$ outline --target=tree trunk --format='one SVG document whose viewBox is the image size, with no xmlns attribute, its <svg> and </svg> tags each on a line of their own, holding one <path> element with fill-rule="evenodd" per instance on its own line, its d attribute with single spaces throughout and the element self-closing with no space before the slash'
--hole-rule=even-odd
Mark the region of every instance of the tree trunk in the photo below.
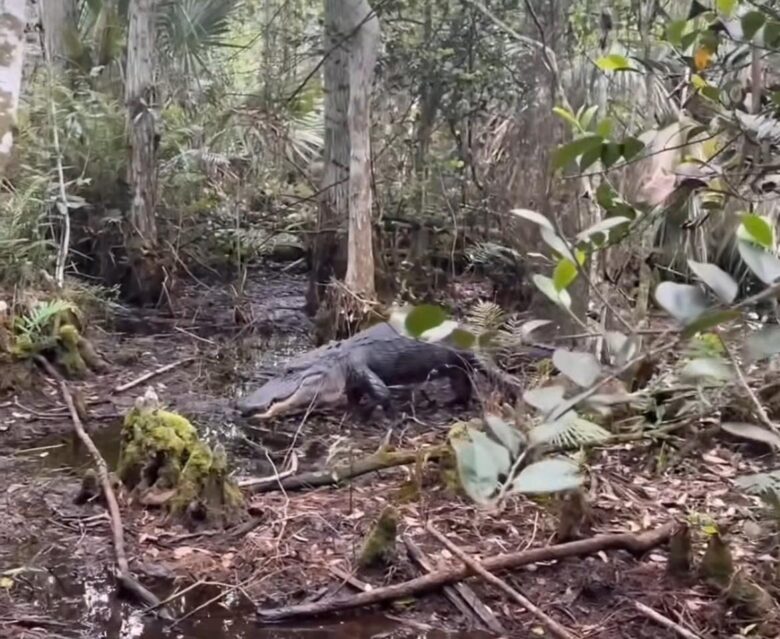
<svg viewBox="0 0 780 639">
<path fill-rule="evenodd" d="M 21 85 L 24 48 L 24 31 L 26 20 L 26 0 L 4 0 L 0 5 L 0 62 L 0 178 L 4 175 L 6 167 L 10 159 L 13 142 L 13 131 L 15 124 Z"/>
<path fill-rule="evenodd" d="M 370 167 L 370 102 L 372 82 L 377 58 L 380 32 L 378 19 L 366 0 L 343 0 L 348 17 L 350 33 L 354 32 L 350 48 L 349 65 L 350 93 L 348 119 L 351 148 L 349 176 L 349 220 L 347 272 L 345 278 L 346 287 L 355 294 L 365 299 L 372 300 L 376 297 L 375 284 L 375 271 L 373 251 L 371 174 Z"/>
<path fill-rule="evenodd" d="M 325 288 L 333 275 L 343 276 L 343 271 L 339 273 L 338 262 L 343 260 L 342 241 L 343 231 L 348 215 L 350 144 L 349 131 L 347 122 L 350 91 L 348 69 L 348 33 L 344 28 L 342 0 L 325 0 L 324 41 L 324 52 L 326 56 L 323 75 L 324 85 L 324 166 L 319 203 L 317 230 L 313 243 L 311 271 L 307 301 L 307 310 L 313 314 L 319 306 Z"/>
<path fill-rule="evenodd" d="M 155 0 L 131 0 L 129 7 L 129 23 L 126 82 L 126 102 L 128 109 L 128 126 L 130 153 L 128 180 L 131 191 L 131 201 L 125 238 L 130 264 L 132 281 L 125 292 L 129 298 L 145 303 L 158 301 L 162 286 L 162 270 L 159 262 L 157 228 L 156 224 L 157 178 L 156 154 L 158 141 L 155 131 L 155 117 L 151 109 L 155 99 L 153 54 L 155 41 Z"/>
<path fill-rule="evenodd" d="M 56 68 L 65 68 L 70 60 L 71 50 L 69 43 L 72 38 L 77 38 L 77 9 L 75 0 L 43 0 L 40 4 L 40 14 L 44 35 L 44 47 L 47 58 Z"/>
</svg>

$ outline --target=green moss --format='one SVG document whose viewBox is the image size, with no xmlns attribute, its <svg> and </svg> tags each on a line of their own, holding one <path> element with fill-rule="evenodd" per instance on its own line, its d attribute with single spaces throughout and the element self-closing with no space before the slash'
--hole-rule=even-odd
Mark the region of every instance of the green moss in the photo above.
<svg viewBox="0 0 780 639">
<path fill-rule="evenodd" d="M 359 560 L 361 567 L 367 568 L 379 565 L 385 565 L 390 562 L 394 554 L 398 520 L 398 514 L 392 506 L 388 506 L 383 511 L 365 541 Z"/>
</svg>

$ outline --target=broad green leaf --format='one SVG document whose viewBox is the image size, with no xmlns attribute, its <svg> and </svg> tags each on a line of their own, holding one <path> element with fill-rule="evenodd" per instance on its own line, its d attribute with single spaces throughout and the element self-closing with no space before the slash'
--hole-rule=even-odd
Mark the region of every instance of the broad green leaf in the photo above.
<svg viewBox="0 0 780 639">
<path fill-rule="evenodd" d="M 534 274 L 532 277 L 532 281 L 543 294 L 556 304 L 564 308 L 569 308 L 571 304 L 571 298 L 568 292 L 565 290 L 557 291 L 551 278 L 538 274 Z"/>
<path fill-rule="evenodd" d="M 766 284 L 773 284 L 780 276 L 780 260 L 773 254 L 749 242 L 742 240 L 738 240 L 738 250 L 743 260 L 751 270 L 760 280 Z"/>
<path fill-rule="evenodd" d="M 705 332 L 717 326 L 741 317 L 741 311 L 734 309 L 728 309 L 724 310 L 718 310 L 706 313 L 686 325 L 685 329 L 682 333 L 682 337 L 691 337 L 699 333 Z"/>
<path fill-rule="evenodd" d="M 410 311 L 406 317 L 405 322 L 405 328 L 413 337 L 418 337 L 424 332 L 440 325 L 446 321 L 447 315 L 443 308 L 438 306 L 425 304 L 417 306 Z"/>
<path fill-rule="evenodd" d="M 585 172 L 592 167 L 595 163 L 601 159 L 604 146 L 603 144 L 591 148 L 586 151 L 580 156 L 579 163 L 579 167 L 580 171 Z"/>
<path fill-rule="evenodd" d="M 569 143 L 557 148 L 553 154 L 552 160 L 553 168 L 557 169 L 562 168 L 573 162 L 581 155 L 590 149 L 598 147 L 602 144 L 603 138 L 597 135 L 588 135 L 577 139 Z"/>
<path fill-rule="evenodd" d="M 737 295 L 738 291 L 738 285 L 730 275 L 714 264 L 699 262 L 689 259 L 687 264 L 691 269 L 724 303 L 729 304 L 733 302 Z"/>
<path fill-rule="evenodd" d="M 620 332 L 612 330 L 605 333 L 605 338 L 609 351 L 613 358 L 615 365 L 622 366 L 636 354 L 637 346 L 636 338 L 627 336 Z"/>
<path fill-rule="evenodd" d="M 633 68 L 629 59 L 618 54 L 610 54 L 599 58 L 596 62 L 597 66 L 604 71 L 613 71 L 629 69 Z"/>
<path fill-rule="evenodd" d="M 734 11 L 734 10 L 737 5 L 737 0 L 716 0 L 716 4 L 718 12 L 726 17 L 730 17 Z"/>
<path fill-rule="evenodd" d="M 551 493 L 575 489 L 583 483 L 583 478 L 579 471 L 578 465 L 563 457 L 547 459 L 531 464 L 523 469 L 515 479 L 513 483 L 514 490 L 521 493 L 530 494 Z"/>
<path fill-rule="evenodd" d="M 720 426 L 725 431 L 738 437 L 764 443 L 776 449 L 780 449 L 780 436 L 775 433 L 764 426 L 760 426 L 755 424 L 734 422 L 721 422 Z"/>
<path fill-rule="evenodd" d="M 616 142 L 607 142 L 602 145 L 600 152 L 600 158 L 605 168 L 608 168 L 614 165 L 620 158 L 623 152 L 623 145 Z"/>
<path fill-rule="evenodd" d="M 696 319 L 708 309 L 705 295 L 698 287 L 689 285 L 670 282 L 663 282 L 655 288 L 655 299 L 660 306 L 681 323 L 687 324 Z"/>
<path fill-rule="evenodd" d="M 542 327 L 551 323 L 551 320 L 545 320 L 538 319 L 534 320 L 530 320 L 522 324 L 521 329 L 521 334 L 523 338 L 529 338 L 532 333 Z"/>
<path fill-rule="evenodd" d="M 597 381 L 602 372 L 600 364 L 593 354 L 584 352 L 577 352 L 564 349 L 556 349 L 552 356 L 553 363 L 560 372 L 580 386 L 586 388 L 590 386 Z"/>
<path fill-rule="evenodd" d="M 606 139 L 610 137 L 613 131 L 614 127 L 614 122 L 611 118 L 607 117 L 599 121 L 596 127 L 596 133 Z"/>
<path fill-rule="evenodd" d="M 750 41 L 761 28 L 764 25 L 766 18 L 763 12 L 757 11 L 749 11 L 742 16 L 741 21 L 743 36 L 746 41 Z"/>
<path fill-rule="evenodd" d="M 764 46 L 771 49 L 776 49 L 780 44 L 780 23 L 776 20 L 769 20 L 765 25 L 763 34 Z"/>
<path fill-rule="evenodd" d="M 490 468 L 495 469 L 497 475 L 507 475 L 511 467 L 511 462 L 509 451 L 503 446 L 494 441 L 484 432 L 470 429 L 469 433 L 476 448 L 478 463 L 485 465 L 485 469 Z"/>
<path fill-rule="evenodd" d="M 666 29 L 666 38 L 669 43 L 678 48 L 682 46 L 682 37 L 688 22 L 687 20 L 677 20 L 669 23 Z"/>
<path fill-rule="evenodd" d="M 532 429 L 529 433 L 529 443 L 532 448 L 544 444 L 554 447 L 564 449 L 578 448 L 582 446 L 600 443 L 610 438 L 611 434 L 601 426 L 579 416 L 574 411 L 569 411 L 558 419 L 546 422 Z"/>
<path fill-rule="evenodd" d="M 621 153 L 626 161 L 630 161 L 636 156 L 645 148 L 645 144 L 637 138 L 630 137 L 624 140 L 621 145 Z"/>
<path fill-rule="evenodd" d="M 746 338 L 746 351 L 751 361 L 755 362 L 780 353 L 780 326 L 776 325 L 766 325 L 751 334 Z"/>
<path fill-rule="evenodd" d="M 581 110 L 581 114 L 579 118 L 581 124 L 584 129 L 589 129 L 592 122 L 599 109 L 599 105 L 592 105 L 586 108 L 584 106 Z"/>
<path fill-rule="evenodd" d="M 574 114 L 564 107 L 557 106 L 553 108 L 553 112 L 573 126 L 576 130 L 581 130 L 581 126 L 579 121 Z"/>
<path fill-rule="evenodd" d="M 697 358 L 686 363 L 683 367 L 680 372 L 681 377 L 693 379 L 709 379 L 719 381 L 730 381 L 735 376 L 732 367 L 725 360 L 717 358 Z"/>
<path fill-rule="evenodd" d="M 497 336 L 497 331 L 493 330 L 487 330 L 479 335 L 476 340 L 477 347 L 484 349 L 490 348 L 495 345 L 495 340 Z M 461 346 L 464 348 L 468 348 L 468 346 Z"/>
<path fill-rule="evenodd" d="M 548 218 L 538 212 L 526 209 L 512 209 L 510 212 L 515 215 L 532 222 L 545 229 L 549 229 L 550 231 L 554 231 L 554 227 Z"/>
<path fill-rule="evenodd" d="M 513 460 L 517 457 L 520 451 L 525 445 L 526 439 L 524 435 L 516 428 L 497 415 L 489 414 L 485 414 L 485 420 L 486 424 L 497 438 L 509 452 Z"/>
<path fill-rule="evenodd" d="M 565 290 L 575 281 L 578 275 L 577 266 L 570 259 L 560 259 L 553 272 L 553 283 L 557 291 Z"/>
<path fill-rule="evenodd" d="M 420 339 L 427 342 L 438 342 L 443 340 L 450 336 L 459 326 L 458 322 L 451 320 L 445 320 L 438 325 L 423 331 L 419 336 Z"/>
<path fill-rule="evenodd" d="M 458 328 L 453 330 L 450 336 L 453 344 L 457 347 L 465 350 L 472 348 L 477 339 L 475 335 L 471 332 L 462 328 Z"/>
<path fill-rule="evenodd" d="M 767 220 L 760 216 L 753 214 L 747 214 L 742 216 L 741 221 L 741 226 L 747 232 L 751 239 L 764 248 L 774 248 L 775 241 L 773 228 Z"/>
<path fill-rule="evenodd" d="M 539 410 L 543 413 L 548 413 L 562 403 L 565 395 L 565 388 L 562 386 L 555 386 L 541 387 L 525 391 L 523 395 L 523 400 L 528 404 Z"/>
<path fill-rule="evenodd" d="M 498 484 L 498 473 L 496 468 L 487 464 L 482 460 L 478 460 L 478 449 L 472 441 L 452 438 L 451 443 L 456 456 L 458 475 L 462 486 L 467 495 L 475 502 L 481 504 L 487 504 L 496 491 Z"/>
<path fill-rule="evenodd" d="M 621 216 L 616 216 L 614 217 L 608 217 L 593 225 L 587 229 L 579 233 L 577 236 L 577 241 L 583 241 L 595 234 L 600 233 L 605 233 L 614 228 L 630 222 L 629 218 Z"/>
<path fill-rule="evenodd" d="M 543 228 L 541 231 L 541 237 L 559 256 L 570 260 L 573 262 L 575 258 L 567 242 L 553 231 Z"/>
</svg>

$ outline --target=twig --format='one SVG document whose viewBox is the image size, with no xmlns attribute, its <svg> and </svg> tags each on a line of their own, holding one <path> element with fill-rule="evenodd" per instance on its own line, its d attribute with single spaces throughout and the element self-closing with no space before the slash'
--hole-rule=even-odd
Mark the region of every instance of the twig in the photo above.
<svg viewBox="0 0 780 639">
<path fill-rule="evenodd" d="M 287 491 L 326 486 L 337 485 L 344 481 L 372 472 L 398 466 L 416 463 L 421 456 L 431 459 L 435 459 L 446 453 L 446 446 L 436 446 L 418 451 L 397 451 L 376 453 L 355 461 L 348 461 L 337 465 L 333 467 L 290 476 L 278 481 L 248 486 L 251 493 L 259 493 L 268 492 L 278 489 Z"/>
<path fill-rule="evenodd" d="M 445 595 L 458 610 L 475 625 L 475 613 L 486 628 L 500 635 L 505 635 L 506 631 L 493 613 L 477 596 L 470 587 L 462 583 L 457 583 L 450 586 L 444 586 L 443 591 Z M 428 573 L 434 572 L 434 568 L 418 545 L 410 537 L 404 536 L 403 541 L 412 560 Z"/>
<path fill-rule="evenodd" d="M 530 612 L 555 635 L 561 639 L 575 639 L 574 635 L 569 632 L 565 627 L 553 619 L 524 596 L 504 581 L 494 575 L 470 557 L 438 530 L 430 522 L 425 526 L 427 530 L 449 550 L 455 555 L 469 568 L 483 579 L 502 590 L 514 600 Z"/>
<path fill-rule="evenodd" d="M 59 386 L 61 394 L 68 408 L 73 425 L 77 435 L 92 457 L 96 467 L 110 516 L 117 573 L 117 579 L 121 587 L 149 606 L 159 606 L 160 602 L 158 598 L 135 578 L 130 570 L 125 550 L 122 521 L 116 497 L 112 487 L 106 462 L 90 437 L 84 428 L 77 411 L 67 383 L 43 356 L 35 356 L 36 361 L 54 378 L 60 377 Z M 172 615 L 165 608 L 161 608 L 159 613 L 162 618 L 173 619 Z"/>
<path fill-rule="evenodd" d="M 120 393 L 130 389 L 139 385 L 153 377 L 157 376 L 177 367 L 191 362 L 195 360 L 195 357 L 188 357 L 176 361 L 144 374 L 134 380 L 121 385 L 116 386 L 113 390 L 114 393 Z"/>
<path fill-rule="evenodd" d="M 699 635 L 690 631 L 674 621 L 638 601 L 634 601 L 633 604 L 638 611 L 659 624 L 678 633 L 678 634 L 686 639 L 702 639 Z"/>
<path fill-rule="evenodd" d="M 677 529 L 677 523 L 671 522 L 663 526 L 637 534 L 626 533 L 603 535 L 553 546 L 494 556 L 484 560 L 480 565 L 488 571 L 507 570 L 539 562 L 593 554 L 601 551 L 623 549 L 638 555 L 667 542 Z M 266 621 L 275 621 L 288 618 L 310 616 L 362 607 L 416 595 L 438 589 L 444 586 L 461 581 L 471 575 L 471 570 L 464 565 L 436 571 L 405 582 L 375 589 L 347 597 L 272 609 L 258 609 L 257 614 Z"/>
<path fill-rule="evenodd" d="M 248 477 L 238 480 L 237 483 L 238 487 L 243 488 L 252 488 L 259 490 L 257 487 L 267 484 L 276 484 L 281 480 L 292 475 L 298 471 L 298 461 L 297 456 L 293 453 L 291 457 L 290 467 L 286 471 L 269 476 L 256 478 L 254 477 Z"/>
<path fill-rule="evenodd" d="M 373 588 L 371 585 L 359 579 L 352 574 L 339 568 L 336 566 L 328 566 L 328 569 L 332 574 L 340 579 L 347 584 L 362 592 L 370 592 Z"/>
</svg>

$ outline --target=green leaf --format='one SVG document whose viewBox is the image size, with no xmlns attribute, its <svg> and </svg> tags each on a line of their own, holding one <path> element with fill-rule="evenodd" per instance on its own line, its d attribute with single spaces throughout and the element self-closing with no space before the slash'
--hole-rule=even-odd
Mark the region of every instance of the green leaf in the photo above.
<svg viewBox="0 0 780 639">
<path fill-rule="evenodd" d="M 625 160 L 629 161 L 641 152 L 645 147 L 645 143 L 637 138 L 631 137 L 624 140 L 621 146 L 621 153 Z"/>
<path fill-rule="evenodd" d="M 451 320 L 446 320 L 435 326 L 422 332 L 418 337 L 422 340 L 428 342 L 439 342 L 451 336 L 454 331 L 459 327 L 458 322 Z"/>
<path fill-rule="evenodd" d="M 596 61 L 596 65 L 603 71 L 613 71 L 624 70 L 633 68 L 629 59 L 624 56 L 617 54 L 610 54 L 600 58 Z"/>
<path fill-rule="evenodd" d="M 716 0 L 716 4 L 718 12 L 726 17 L 730 17 L 734 11 L 737 5 L 737 0 Z"/>
<path fill-rule="evenodd" d="M 727 309 L 706 313 L 686 325 L 686 329 L 682 332 L 682 336 L 687 338 L 709 330 L 724 323 L 737 319 L 742 316 L 740 311 L 735 309 Z"/>
<path fill-rule="evenodd" d="M 738 290 L 738 285 L 730 275 L 714 264 L 699 262 L 689 259 L 688 265 L 698 278 L 702 280 L 724 303 L 731 304 L 737 296 Z"/>
<path fill-rule="evenodd" d="M 780 353 L 780 326 L 776 325 L 765 325 L 760 329 L 750 334 L 746 340 L 746 350 L 749 358 L 754 362 L 759 361 L 763 359 Z"/>
<path fill-rule="evenodd" d="M 616 366 L 622 366 L 635 355 L 637 348 L 637 341 L 634 337 L 630 337 L 618 331 L 612 330 L 605 332 L 605 338 L 609 351 Z"/>
<path fill-rule="evenodd" d="M 512 209 L 510 212 L 515 215 L 532 222 L 543 228 L 554 232 L 554 227 L 548 218 L 538 212 L 526 209 Z"/>
<path fill-rule="evenodd" d="M 578 275 L 577 267 L 573 261 L 564 258 L 559 261 L 554 270 L 553 275 L 553 283 L 557 291 L 565 290 L 575 281 Z"/>
<path fill-rule="evenodd" d="M 733 422 L 721 422 L 720 426 L 725 431 L 738 437 L 764 443 L 775 449 L 780 449 L 780 436 L 765 427 L 754 424 Z"/>
<path fill-rule="evenodd" d="M 524 339 L 528 339 L 532 333 L 542 327 L 551 323 L 551 320 L 534 319 L 536 320 L 529 320 L 523 323 L 520 328 L 521 334 Z"/>
<path fill-rule="evenodd" d="M 475 335 L 471 332 L 462 328 L 458 328 L 453 330 L 450 336 L 453 344 L 458 348 L 465 350 L 472 348 L 477 339 Z"/>
<path fill-rule="evenodd" d="M 471 499 L 478 503 L 487 504 L 498 488 L 499 475 L 509 473 L 511 463 L 508 450 L 492 440 L 483 432 L 468 428 L 465 434 L 450 438 L 450 442 L 455 452 L 459 477 L 464 490 Z"/>
<path fill-rule="evenodd" d="M 541 232 L 541 237 L 559 257 L 566 258 L 574 262 L 575 258 L 567 242 L 553 231 L 543 228 Z"/>
<path fill-rule="evenodd" d="M 771 49 L 776 49 L 780 44 L 780 22 L 773 20 L 769 20 L 764 27 L 763 40 L 764 38 L 764 46 Z"/>
<path fill-rule="evenodd" d="M 611 136 L 614 126 L 614 122 L 611 118 L 607 117 L 600 121 L 596 127 L 596 133 L 607 140 Z"/>
<path fill-rule="evenodd" d="M 666 38 L 669 43 L 676 47 L 680 48 L 682 45 L 682 37 L 688 22 L 687 20 L 677 20 L 669 23 L 666 29 Z"/>
<path fill-rule="evenodd" d="M 615 216 L 613 217 L 608 217 L 595 224 L 578 234 L 576 239 L 579 241 L 584 241 L 593 235 L 600 233 L 604 233 L 616 227 L 621 226 L 631 222 L 629 218 L 622 216 Z"/>
<path fill-rule="evenodd" d="M 734 376 L 734 372 L 732 368 L 725 360 L 718 358 L 698 358 L 689 361 L 684 365 L 680 372 L 680 376 L 684 378 L 699 379 L 709 379 L 717 381 L 728 381 L 732 380 Z"/>
<path fill-rule="evenodd" d="M 546 414 L 550 412 L 555 408 L 562 403 L 565 395 L 565 388 L 562 386 L 552 386 L 542 387 L 528 390 L 524 392 L 523 399 L 526 403 Z"/>
<path fill-rule="evenodd" d="M 551 493 L 575 489 L 583 483 L 583 478 L 580 473 L 578 465 L 563 457 L 546 459 L 526 466 L 515 479 L 513 483 L 513 489 L 521 493 L 530 494 Z"/>
<path fill-rule="evenodd" d="M 564 107 L 557 106 L 553 108 L 553 112 L 573 126 L 577 130 L 581 130 L 582 128 L 579 121 L 574 114 Z"/>
<path fill-rule="evenodd" d="M 751 214 L 744 214 L 741 219 L 741 225 L 753 241 L 765 248 L 774 248 L 774 232 L 772 227 L 769 222 L 759 215 Z"/>
<path fill-rule="evenodd" d="M 622 154 L 622 145 L 615 142 L 608 142 L 603 144 L 600 151 L 600 158 L 605 168 L 609 168 L 616 163 Z"/>
<path fill-rule="evenodd" d="M 552 360 L 556 368 L 564 375 L 580 386 L 585 388 L 589 387 L 596 382 L 602 372 L 600 364 L 593 354 L 584 352 L 571 351 L 564 349 L 556 349 L 553 354 Z"/>
<path fill-rule="evenodd" d="M 670 282 L 663 282 L 655 288 L 655 299 L 660 306 L 681 323 L 687 324 L 696 319 L 707 310 L 707 303 L 705 295 L 698 287 L 689 285 Z"/>
<path fill-rule="evenodd" d="M 580 157 L 579 164 L 580 171 L 585 172 L 597 162 L 601 158 L 604 147 L 604 145 L 599 145 L 585 151 Z"/>
<path fill-rule="evenodd" d="M 766 284 L 773 284 L 780 276 L 780 260 L 773 254 L 749 242 L 742 240 L 738 240 L 738 250 L 743 260 L 751 270 L 760 280 Z"/>
<path fill-rule="evenodd" d="M 579 119 L 584 130 L 585 129 L 590 129 L 591 122 L 598 111 L 599 107 L 598 105 L 593 105 L 586 108 L 583 107 L 583 111 Z"/>
<path fill-rule="evenodd" d="M 447 318 L 447 314 L 441 307 L 433 305 L 419 305 L 412 309 L 406 317 L 404 325 L 407 331 L 414 337 L 418 337 L 426 331 L 436 327 L 443 323 Z"/>
<path fill-rule="evenodd" d="M 588 135 L 576 139 L 569 143 L 557 148 L 553 154 L 552 160 L 553 168 L 558 169 L 566 166 L 573 162 L 581 155 L 590 149 L 598 147 L 602 144 L 603 138 L 597 135 Z"/>
<path fill-rule="evenodd" d="M 688 20 L 690 20 L 709 11 L 709 7 L 705 6 L 696 0 L 693 0 L 690 6 L 688 16 Z"/>
<path fill-rule="evenodd" d="M 766 19 L 765 15 L 759 11 L 749 11 L 742 16 L 741 21 L 743 36 L 746 41 L 750 41 L 761 28 L 764 24 Z"/>
<path fill-rule="evenodd" d="M 570 308 L 571 304 L 571 298 L 568 292 L 565 290 L 557 291 L 551 278 L 538 274 L 534 274 L 532 277 L 532 281 L 543 294 L 556 304 L 564 308 Z"/>
<path fill-rule="evenodd" d="M 523 433 L 497 415 L 489 414 L 485 414 L 485 421 L 487 425 L 497 438 L 510 453 L 513 460 L 517 457 L 520 451 L 526 444 L 526 439 Z"/>
</svg>

